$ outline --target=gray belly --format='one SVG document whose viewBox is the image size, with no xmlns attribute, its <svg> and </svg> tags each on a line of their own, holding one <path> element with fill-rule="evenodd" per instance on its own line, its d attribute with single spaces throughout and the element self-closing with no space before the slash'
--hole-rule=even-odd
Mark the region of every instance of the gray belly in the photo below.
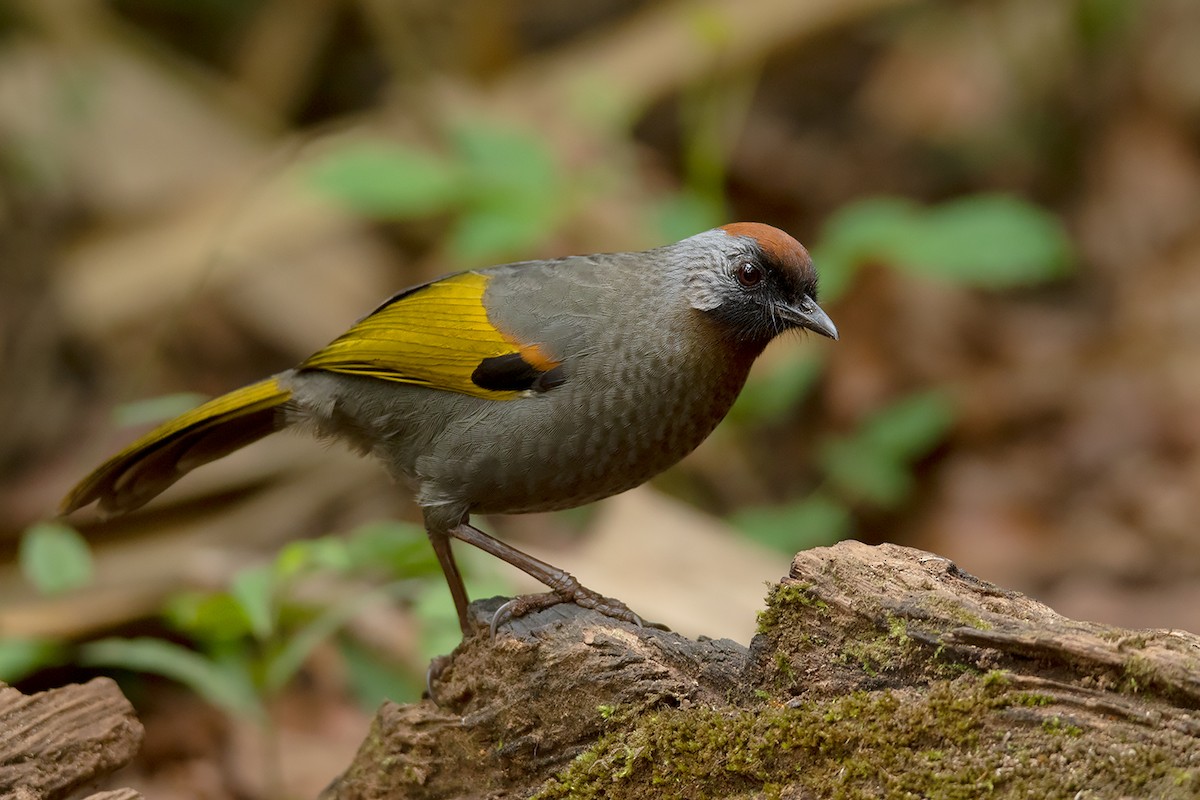
<svg viewBox="0 0 1200 800">
<path fill-rule="evenodd" d="M 416 468 L 425 498 L 456 500 L 479 513 L 515 513 L 552 510 L 578 506 L 637 486 L 680 460 L 708 436 L 727 411 L 741 386 L 741 381 L 700 380 L 681 370 L 650 380 L 634 380 L 632 375 L 602 382 L 605 389 L 581 376 L 550 392 L 487 405 L 448 424 L 429 454 L 419 459 Z"/>
<path fill-rule="evenodd" d="M 727 364 L 721 373 L 632 360 L 636 367 L 589 375 L 584 371 L 553 390 L 506 401 L 495 401 L 371 379 L 308 372 L 294 377 L 297 405 L 293 420 L 316 428 L 317 434 L 342 439 L 380 458 L 397 477 L 412 483 L 422 506 L 442 505 L 478 513 L 521 513 L 574 507 L 624 491 L 642 483 L 680 460 L 702 442 L 722 419 L 740 390 L 750 362 Z"/>
<path fill-rule="evenodd" d="M 726 412 L 733 398 L 722 393 L 687 391 L 683 387 L 657 392 L 610 391 L 590 393 L 584 385 L 554 398 L 549 394 L 510 402 L 514 407 L 494 416 L 481 439 L 471 432 L 448 429 L 444 439 L 456 467 L 441 479 L 463 491 L 471 510 L 485 513 L 515 513 L 569 508 L 606 497 L 640 484 L 679 461 L 707 437 Z"/>
</svg>

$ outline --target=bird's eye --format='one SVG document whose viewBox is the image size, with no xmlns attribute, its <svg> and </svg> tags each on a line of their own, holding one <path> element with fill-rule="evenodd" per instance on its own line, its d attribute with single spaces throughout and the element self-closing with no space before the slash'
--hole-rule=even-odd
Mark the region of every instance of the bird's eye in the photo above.
<svg viewBox="0 0 1200 800">
<path fill-rule="evenodd" d="M 734 272 L 736 279 L 741 286 L 745 288 L 753 288 L 758 286 L 763 280 L 765 276 L 763 270 L 756 264 L 749 262 L 742 262 L 736 267 Z"/>
</svg>

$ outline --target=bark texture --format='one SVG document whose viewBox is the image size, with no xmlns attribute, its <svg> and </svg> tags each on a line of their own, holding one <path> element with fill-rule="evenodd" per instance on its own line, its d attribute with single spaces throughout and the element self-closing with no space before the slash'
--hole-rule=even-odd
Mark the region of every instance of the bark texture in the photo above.
<svg viewBox="0 0 1200 800">
<path fill-rule="evenodd" d="M 31 695 L 24 695 L 16 689 L 0 684 L 0 799 L 51 800 L 83 796 L 80 792 L 129 762 L 137 752 L 142 740 L 143 728 L 136 718 L 132 707 L 111 679 L 97 678 L 85 684 L 74 684 Z M 141 796 L 132 790 L 118 789 L 91 795 L 87 800 L 130 800 Z"/>
</svg>

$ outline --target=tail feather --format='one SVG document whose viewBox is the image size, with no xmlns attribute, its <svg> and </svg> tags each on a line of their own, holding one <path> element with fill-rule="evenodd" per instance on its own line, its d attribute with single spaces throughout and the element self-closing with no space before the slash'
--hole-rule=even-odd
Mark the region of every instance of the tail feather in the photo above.
<svg viewBox="0 0 1200 800">
<path fill-rule="evenodd" d="M 60 510 L 64 515 L 98 500 L 101 511 L 110 514 L 126 513 L 143 505 L 194 468 L 227 455 L 281 428 L 280 407 L 289 400 L 292 393 L 273 377 L 214 399 L 154 429 L 111 458 L 83 479 L 62 501 Z"/>
</svg>

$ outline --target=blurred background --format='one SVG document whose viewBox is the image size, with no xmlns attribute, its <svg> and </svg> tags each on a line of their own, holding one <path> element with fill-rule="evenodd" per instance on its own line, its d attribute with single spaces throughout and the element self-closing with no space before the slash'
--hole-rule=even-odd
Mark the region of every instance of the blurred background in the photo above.
<svg viewBox="0 0 1200 800">
<path fill-rule="evenodd" d="M 374 464 L 299 437 L 276 436 L 186 479 L 144 511 L 120 520 L 54 519 L 58 499 L 79 478 L 154 422 L 304 358 L 398 289 L 449 271 L 517 259 L 656 246 L 733 219 L 781 226 L 811 247 L 840 343 L 795 336 L 770 347 L 730 417 L 694 455 L 649 486 L 575 513 L 486 520 L 490 529 L 681 632 L 750 640 L 766 583 L 784 575 L 794 551 L 850 538 L 923 547 L 985 579 L 1030 594 L 1069 616 L 1133 627 L 1200 629 L 1200 22 L 1194 0 L 961 0 L 709 0 L 703 3 L 620 0 L 7 0 L 0 12 L 0 677 L 30 691 L 102 673 L 118 676 L 148 727 L 142 758 L 121 781 L 155 797 L 310 797 L 348 763 L 380 698 L 416 699 L 428 658 L 457 644 L 453 610 L 409 498 Z M 515 573 L 461 549 L 473 598 L 535 589 Z"/>
</svg>

